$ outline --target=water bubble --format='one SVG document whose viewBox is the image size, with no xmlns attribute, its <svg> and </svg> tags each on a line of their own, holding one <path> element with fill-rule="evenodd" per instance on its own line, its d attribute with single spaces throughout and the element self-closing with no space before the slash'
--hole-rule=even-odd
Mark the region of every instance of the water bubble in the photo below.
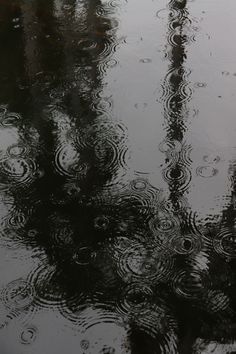
<svg viewBox="0 0 236 354">
<path fill-rule="evenodd" d="M 37 328 L 34 326 L 30 326 L 25 328 L 24 329 L 21 333 L 20 338 L 20 342 L 25 345 L 29 345 L 33 343 L 35 341 L 37 334 Z"/>
<path fill-rule="evenodd" d="M 147 189 L 148 186 L 149 188 L 149 184 L 147 180 L 142 178 L 138 178 L 136 179 L 131 181 L 130 186 L 131 184 L 131 189 L 134 189 L 136 191 L 141 191 L 141 192 Z"/>
<path fill-rule="evenodd" d="M 197 84 L 196 82 L 194 86 L 198 88 L 203 88 L 207 87 L 207 84 L 203 82 L 197 82 Z"/>
<path fill-rule="evenodd" d="M 201 166 L 196 169 L 196 173 L 197 175 L 202 177 L 205 178 L 210 178 L 217 175 L 218 174 L 218 170 L 217 169 L 212 167 L 213 166 Z"/>
<path fill-rule="evenodd" d="M 138 60 L 142 63 L 150 63 L 153 61 L 149 58 L 145 58 Z"/>
</svg>

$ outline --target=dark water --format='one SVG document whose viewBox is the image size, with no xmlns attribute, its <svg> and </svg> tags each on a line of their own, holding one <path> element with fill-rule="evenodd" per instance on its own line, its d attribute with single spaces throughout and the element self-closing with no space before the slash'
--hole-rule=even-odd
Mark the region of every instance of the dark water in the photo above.
<svg viewBox="0 0 236 354">
<path fill-rule="evenodd" d="M 0 0 L 0 287 L 0 354 L 236 354 L 236 125 L 235 121 L 236 63 L 234 43 L 236 0 L 144 0 Z"/>
</svg>

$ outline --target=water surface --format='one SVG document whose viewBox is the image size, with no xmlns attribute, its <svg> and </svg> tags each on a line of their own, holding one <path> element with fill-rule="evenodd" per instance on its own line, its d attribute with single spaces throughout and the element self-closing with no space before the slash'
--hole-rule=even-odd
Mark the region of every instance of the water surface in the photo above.
<svg viewBox="0 0 236 354">
<path fill-rule="evenodd" d="M 0 314 L 0 354 L 236 354 L 236 142 L 235 105 L 236 76 L 234 38 L 236 5 L 234 0 L 188 0 L 31 0 L 0 0 Z"/>
</svg>

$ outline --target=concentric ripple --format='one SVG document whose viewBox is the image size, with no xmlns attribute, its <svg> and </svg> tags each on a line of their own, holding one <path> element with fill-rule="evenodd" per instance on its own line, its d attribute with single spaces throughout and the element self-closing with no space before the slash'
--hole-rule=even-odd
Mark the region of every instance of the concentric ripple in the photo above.
<svg viewBox="0 0 236 354">
<path fill-rule="evenodd" d="M 130 330 L 123 320 L 121 316 L 111 310 L 102 307 L 102 306 L 97 305 L 95 306 L 87 308 L 80 313 L 79 320 L 79 331 L 81 334 L 82 340 L 81 338 L 80 344 L 81 348 L 90 354 L 97 353 L 115 353 L 117 348 L 119 348 L 119 354 L 126 354 L 129 347 L 129 343 L 128 338 Z"/>
<path fill-rule="evenodd" d="M 96 92 L 94 92 L 94 98 L 91 103 L 91 108 L 99 115 L 107 115 L 107 116 L 111 115 L 111 114 L 113 107 L 113 99 L 112 101 L 111 97 L 100 97 L 100 91 Z M 101 71 L 104 70 L 104 66 L 102 64 Z"/>
<path fill-rule="evenodd" d="M 7 106 L 6 105 L 2 105 L 1 103 L 0 108 L 0 119 L 2 119 L 5 115 L 7 112 Z"/>
<path fill-rule="evenodd" d="M 26 146 L 22 144 L 14 144 L 16 145 L 12 145 L 7 149 L 7 153 L 10 158 L 19 158 L 23 157 L 28 154 L 27 153 L 28 151 Z"/>
<path fill-rule="evenodd" d="M 106 141 L 108 141 L 112 144 L 117 144 L 118 146 L 126 144 L 127 138 L 127 130 L 125 126 L 120 122 L 114 122 L 106 118 L 102 117 L 95 120 L 91 125 L 86 128 L 82 129 L 75 134 L 75 146 L 77 151 L 83 150 L 87 148 L 95 148 L 97 144 L 102 144 L 103 141 L 106 145 Z"/>
<path fill-rule="evenodd" d="M 114 68 L 118 65 L 118 61 L 114 58 L 111 58 L 107 57 L 109 58 L 102 60 L 104 61 L 99 64 L 99 70 L 103 75 L 107 73 L 107 70 Z M 104 106 L 102 107 L 98 105 L 96 105 L 96 110 L 98 110 L 102 108 L 102 110 L 107 112 L 105 107 Z M 110 104 L 109 108 L 108 106 L 108 111 L 111 110 L 112 106 L 112 104 Z"/>
<path fill-rule="evenodd" d="M 215 168 L 209 165 L 210 166 L 201 166 L 196 169 L 196 174 L 201 177 L 206 178 L 210 178 L 216 176 L 218 173 L 218 169 Z"/>
<path fill-rule="evenodd" d="M 110 0 L 105 2 L 101 5 L 97 5 L 96 10 L 96 15 L 99 15 L 97 16 L 102 17 L 110 15 L 115 14 L 119 5 L 116 0 Z"/>
<path fill-rule="evenodd" d="M 81 162 L 81 158 L 79 153 L 72 145 L 66 144 L 62 144 L 57 147 L 57 149 L 55 153 L 55 166 L 57 171 L 62 175 L 68 177 L 75 177 L 79 176 L 80 177 L 86 175 L 88 167 L 84 162 Z"/>
<path fill-rule="evenodd" d="M 127 162 L 129 158 L 128 152 L 129 153 L 128 147 L 124 145 L 120 146 L 116 144 L 113 140 L 109 139 L 105 139 L 107 140 L 98 141 L 95 147 L 95 151 L 96 163 L 99 168 L 100 169 L 106 173 L 108 173 L 115 172 L 117 169 L 122 168 L 126 169 L 127 167 Z"/>
<path fill-rule="evenodd" d="M 73 261 L 78 265 L 81 266 L 86 266 L 90 264 L 93 258 L 93 251 L 90 247 L 84 246 L 77 248 L 74 253 L 72 257 Z"/>
<path fill-rule="evenodd" d="M 177 107 L 182 108 L 185 103 L 189 102 L 192 96 L 193 92 L 192 87 L 189 82 L 189 78 L 191 71 L 183 68 L 182 66 L 176 68 L 175 65 L 174 67 L 170 67 L 165 77 L 164 81 L 162 85 L 162 94 L 161 99 L 165 104 L 165 108 L 171 113 L 177 112 Z M 176 36 L 176 33 L 174 37 L 173 35 L 170 40 L 182 40 L 180 36 Z M 177 43 L 174 44 L 177 45 Z M 171 54 L 168 55 L 171 56 Z"/>
<path fill-rule="evenodd" d="M 0 124 L 5 127 L 9 127 L 16 126 L 22 118 L 19 114 L 11 112 L 4 112 L 6 113 L 1 117 Z"/>
<path fill-rule="evenodd" d="M 200 252 L 202 246 L 200 237 L 194 234 L 190 234 L 186 235 L 176 235 L 171 238 L 170 243 L 170 249 L 174 251 L 177 254 L 183 255 L 187 255 L 196 254 Z"/>
<path fill-rule="evenodd" d="M 156 208 L 158 204 L 156 203 L 158 200 L 158 195 L 151 195 L 153 194 L 149 192 L 151 191 L 146 190 L 141 193 L 136 191 L 136 192 L 132 190 L 125 190 L 125 191 L 120 193 L 120 194 L 116 200 L 116 204 L 119 209 L 122 210 L 126 210 L 131 212 L 135 208 L 138 213 L 146 217 L 150 217 L 150 213 L 153 213 Z"/>
<path fill-rule="evenodd" d="M 190 166 L 192 162 L 191 156 L 191 152 L 192 150 L 191 145 L 185 144 L 183 144 L 182 147 L 180 154 L 180 159 L 181 163 L 185 166 Z"/>
<path fill-rule="evenodd" d="M 150 219 L 149 224 L 150 230 L 152 231 L 153 235 L 163 235 L 163 237 L 168 236 L 168 239 L 171 235 L 175 234 L 178 234 L 180 231 L 180 222 L 177 216 L 176 216 L 171 213 L 163 212 L 159 212 L 158 214 Z"/>
<path fill-rule="evenodd" d="M 206 273 L 196 271 L 194 270 L 182 270 L 174 276 L 172 280 L 172 285 L 175 293 L 179 296 L 186 299 L 193 299 L 200 300 L 207 289 L 208 280 L 205 274 Z"/>
<path fill-rule="evenodd" d="M 176 151 L 178 154 L 181 151 L 182 147 L 182 143 L 180 141 L 176 140 L 172 139 L 174 140 L 165 139 L 164 141 L 159 144 L 159 150 L 164 153 L 168 153 L 172 151 Z"/>
<path fill-rule="evenodd" d="M 17 279 L 7 284 L 7 286 L 1 291 L 0 296 L 0 300 L 4 303 L 7 308 L 14 309 L 20 309 L 18 310 L 24 309 L 28 307 L 33 303 L 35 296 L 35 290 L 33 286 L 28 282 L 22 279 Z"/>
<path fill-rule="evenodd" d="M 69 222 L 61 220 L 56 219 L 53 223 L 52 228 L 52 232 L 50 233 L 50 237 L 53 243 L 53 246 L 57 248 L 62 248 L 67 247 L 71 248 L 73 244 L 73 235 L 74 233 L 72 228 Z"/>
<path fill-rule="evenodd" d="M 12 157 L 14 158 L 9 158 L 5 160 L 1 163 L 1 177 L 3 180 L 3 182 L 8 183 L 19 186 L 26 186 L 34 181 L 35 177 L 35 174 L 38 168 L 36 162 L 33 160 L 28 158 L 24 158 Z"/>
<path fill-rule="evenodd" d="M 160 354 L 177 353 L 177 322 L 175 318 L 166 306 L 161 306 L 155 305 L 150 306 L 148 311 L 143 315 L 138 316 L 134 321 L 140 330 L 157 341 L 153 349 L 153 353 L 157 349 Z"/>
<path fill-rule="evenodd" d="M 147 312 L 149 307 L 152 302 L 153 296 L 153 292 L 151 288 L 151 287 L 146 284 L 134 283 L 130 283 L 132 284 L 127 285 L 122 293 L 118 303 L 117 306 L 117 311 L 123 315 L 128 316 L 139 316 L 139 315 Z"/>
<path fill-rule="evenodd" d="M 171 166 L 162 170 L 162 175 L 164 180 L 172 187 L 178 190 L 178 192 L 182 192 L 183 193 L 187 190 L 188 190 L 192 177 L 190 169 L 183 165 L 177 164 L 175 166 Z"/>
<path fill-rule="evenodd" d="M 158 305 L 155 304 L 154 299 L 155 298 L 153 292 L 150 287 L 145 284 L 132 283 L 126 287 L 117 305 L 117 309 L 123 316 L 128 317 L 129 320 L 136 325 L 139 330 L 155 339 L 158 339 L 158 343 L 155 343 L 158 349 L 158 353 L 172 353 L 176 352 L 177 337 L 176 333 L 177 329 L 177 322 L 167 306 L 165 306 L 160 300 Z"/>
<path fill-rule="evenodd" d="M 229 228 L 225 227 L 217 234 L 213 240 L 213 246 L 216 252 L 220 255 L 225 258 L 236 258 L 236 235 L 234 231 Z"/>
<path fill-rule="evenodd" d="M 63 293 L 60 288 L 58 282 L 59 273 L 56 267 L 50 265 L 45 262 L 45 264 L 43 263 L 36 268 L 31 271 L 28 277 L 28 281 L 33 286 L 35 293 L 35 302 L 38 306 L 47 308 L 60 305 L 62 301 Z"/>
<path fill-rule="evenodd" d="M 147 179 L 143 178 L 138 178 L 136 179 L 131 181 L 130 184 L 132 190 L 133 188 L 133 190 L 141 192 L 147 190 L 149 187 L 149 183 Z"/>
<path fill-rule="evenodd" d="M 176 10 L 172 9 L 171 10 L 166 7 L 166 8 L 159 9 L 156 13 L 156 17 L 160 19 L 164 19 L 169 17 L 172 18 L 176 17 L 178 14 L 178 12 Z"/>
<path fill-rule="evenodd" d="M 160 143 L 159 148 L 160 151 L 166 154 L 166 158 L 165 162 L 169 165 L 168 166 L 174 165 L 179 161 L 180 155 L 182 148 L 182 143 L 177 140 L 173 140 L 165 139 L 164 141 Z"/>
<path fill-rule="evenodd" d="M 106 230 L 108 227 L 110 223 L 110 220 L 108 216 L 104 215 L 101 215 L 97 216 L 94 220 L 94 225 L 95 229 L 102 230 Z"/>
<path fill-rule="evenodd" d="M 163 279 L 167 279 L 173 266 L 172 258 L 164 257 L 154 248 L 150 249 L 147 248 L 143 245 L 138 243 L 134 246 L 129 248 L 123 253 L 118 261 L 118 273 L 124 281 L 128 281 L 136 279 L 140 281 L 150 282 L 155 281 L 153 282 Z"/>
<path fill-rule="evenodd" d="M 115 48 L 116 44 L 113 40 L 114 39 L 110 38 L 108 33 L 106 37 L 102 36 L 103 35 L 98 32 L 95 33 L 97 34 L 90 34 L 86 37 L 82 39 L 78 42 L 78 48 L 81 53 L 82 54 L 87 55 L 91 55 L 92 61 L 97 62 L 103 61 L 103 60 L 111 55 L 111 53 L 115 52 Z M 112 28 L 109 27 L 111 26 L 107 27 L 107 31 Z"/>
</svg>

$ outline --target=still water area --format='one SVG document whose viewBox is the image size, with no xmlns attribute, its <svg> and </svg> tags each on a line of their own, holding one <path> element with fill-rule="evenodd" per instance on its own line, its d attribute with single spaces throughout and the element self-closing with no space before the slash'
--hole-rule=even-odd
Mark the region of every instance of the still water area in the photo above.
<svg viewBox="0 0 236 354">
<path fill-rule="evenodd" d="M 0 354 L 236 354 L 236 59 L 235 40 L 236 0 L 0 0 Z"/>
</svg>

